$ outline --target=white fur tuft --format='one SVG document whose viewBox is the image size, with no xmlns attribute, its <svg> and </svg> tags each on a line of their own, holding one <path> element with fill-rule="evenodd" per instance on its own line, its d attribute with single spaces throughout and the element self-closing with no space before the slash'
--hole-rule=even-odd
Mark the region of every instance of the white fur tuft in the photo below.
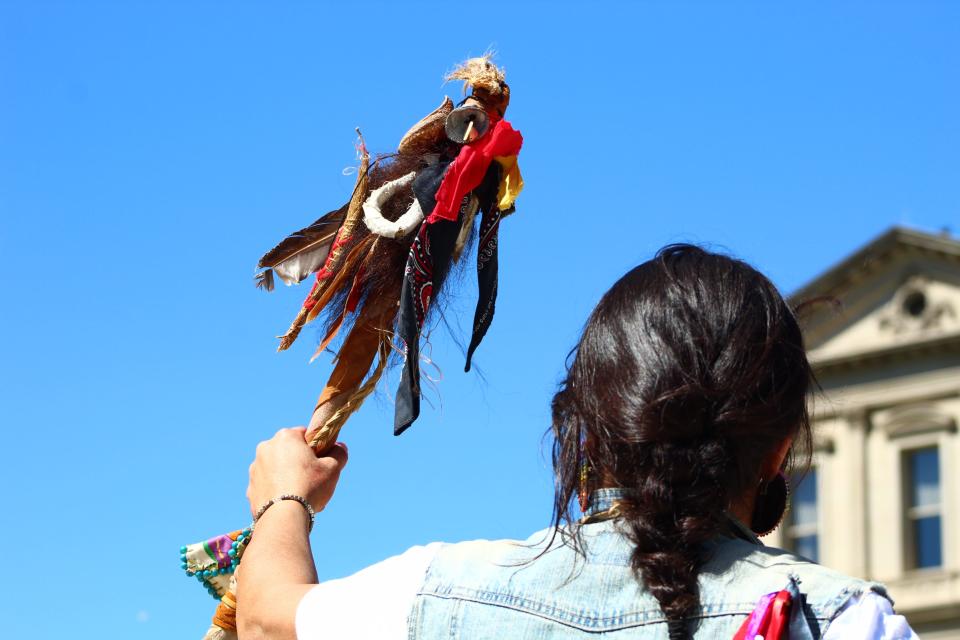
<svg viewBox="0 0 960 640">
<path fill-rule="evenodd" d="M 371 232 L 382 237 L 395 238 L 405 236 L 420 226 L 425 217 L 418 201 L 415 196 L 407 211 L 395 221 L 389 221 L 382 215 L 381 208 L 386 201 L 398 191 L 409 186 L 415 177 L 415 171 L 391 181 L 372 191 L 362 206 L 364 214 L 364 222 Z"/>
</svg>

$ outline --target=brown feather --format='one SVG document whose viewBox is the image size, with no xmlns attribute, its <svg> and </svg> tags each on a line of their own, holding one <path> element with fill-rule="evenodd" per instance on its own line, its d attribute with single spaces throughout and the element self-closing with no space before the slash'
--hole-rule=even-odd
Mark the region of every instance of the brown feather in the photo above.
<svg viewBox="0 0 960 640">
<path fill-rule="evenodd" d="M 341 267 L 345 252 L 350 266 L 360 263 L 355 254 L 363 247 L 365 251 L 374 240 L 369 236 L 364 237 L 347 253 L 345 247 L 354 241 L 352 235 L 368 192 L 370 161 L 369 155 L 361 137 L 359 149 L 362 153 L 357 179 L 351 199 L 343 208 L 345 212 L 339 226 L 331 239 L 332 246 L 323 253 L 323 262 L 316 270 L 322 269 L 317 275 L 317 279 L 303 306 L 286 333 L 282 336 L 278 351 L 286 350 L 297 337 L 303 326 L 313 320 L 323 309 L 348 277 L 356 274 L 345 272 Z"/>
<path fill-rule="evenodd" d="M 298 336 L 303 326 L 315 319 L 345 283 L 351 282 L 362 260 L 366 255 L 376 238 L 368 235 L 354 246 L 342 261 L 342 266 L 327 279 L 317 281 L 306 300 L 314 302 L 308 307 L 303 305 L 284 336 L 279 336 L 281 341 L 277 351 L 283 351 L 290 347 Z"/>
<path fill-rule="evenodd" d="M 336 359 L 336 364 L 318 401 L 311 420 L 308 441 L 317 451 L 323 451 L 333 442 L 347 418 L 361 406 L 363 402 L 373 391 L 385 368 L 391 352 L 393 333 L 392 329 L 396 312 L 396 301 L 386 300 L 372 301 L 368 299 L 361 308 L 355 324 L 342 345 Z M 375 370 L 366 376 L 376 356 L 378 363 Z M 347 395 L 346 402 L 342 401 L 343 395 Z M 368 378 L 361 386 L 364 377 Z"/>
<path fill-rule="evenodd" d="M 262 288 L 269 292 L 274 289 L 274 277 L 272 268 L 255 274 L 255 283 L 257 288 Z"/>
<path fill-rule="evenodd" d="M 349 291 L 343 301 L 343 311 L 337 314 L 332 323 L 328 326 L 326 335 L 311 358 L 311 362 L 323 352 L 339 332 L 349 314 L 355 310 L 356 303 L 350 304 L 353 299 L 359 300 L 362 295 L 366 282 L 364 265 L 376 251 L 380 238 L 375 238 L 362 262 L 358 267 Z"/>
<path fill-rule="evenodd" d="M 269 291 L 273 289 L 273 270 L 282 269 L 286 263 L 298 258 L 302 261 L 293 274 L 293 279 L 299 282 L 321 267 L 326 259 L 328 249 L 345 217 L 349 203 L 328 213 L 309 226 L 291 234 L 260 258 L 256 268 L 265 270 L 256 275 L 257 286 Z M 277 273 L 286 280 L 283 273 Z"/>
<path fill-rule="evenodd" d="M 345 256 L 341 257 L 337 270 L 328 280 L 323 281 L 324 286 L 316 292 L 313 298 L 315 302 L 307 315 L 307 322 L 311 321 L 320 314 L 341 288 L 352 282 L 355 275 L 369 252 L 370 246 L 374 244 L 376 237 L 369 235 L 360 240 Z"/>
</svg>

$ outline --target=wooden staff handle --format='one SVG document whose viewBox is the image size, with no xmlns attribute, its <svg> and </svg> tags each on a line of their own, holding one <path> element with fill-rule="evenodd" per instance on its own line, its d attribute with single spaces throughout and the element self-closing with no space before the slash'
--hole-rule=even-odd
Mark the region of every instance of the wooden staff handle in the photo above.
<svg viewBox="0 0 960 640">
<path fill-rule="evenodd" d="M 339 426 L 333 429 L 325 429 L 326 424 L 336 411 L 346 403 L 351 393 L 341 393 L 315 409 L 308 425 L 305 437 L 307 441 L 318 455 L 322 454 L 334 444 L 340 430 Z"/>
</svg>

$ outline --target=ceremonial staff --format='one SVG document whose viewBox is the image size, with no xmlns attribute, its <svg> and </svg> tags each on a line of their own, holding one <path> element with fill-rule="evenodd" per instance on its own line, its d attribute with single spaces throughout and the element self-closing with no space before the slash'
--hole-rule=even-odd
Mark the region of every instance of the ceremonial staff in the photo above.
<svg viewBox="0 0 960 640">
<path fill-rule="evenodd" d="M 322 338 L 313 358 L 324 352 L 340 332 L 346 334 L 337 352 L 334 367 L 315 406 L 305 436 L 318 455 L 332 446 L 345 422 L 371 394 L 391 360 L 403 360 L 395 407 L 394 434 L 399 435 L 417 419 L 420 409 L 419 341 L 422 329 L 444 291 L 446 277 L 461 260 L 472 240 L 476 216 L 480 212 L 476 257 L 479 295 L 464 369 L 469 372 L 472 356 L 491 324 L 495 307 L 498 277 L 498 233 L 501 219 L 514 211 L 514 203 L 523 186 L 517 161 L 523 137 L 503 118 L 511 96 L 503 71 L 486 56 L 467 60 L 447 75 L 447 80 L 463 80 L 465 97 L 456 107 L 449 98 L 404 134 L 396 152 L 372 158 L 358 129 L 358 176 L 349 202 L 284 239 L 258 261 L 257 286 L 272 291 L 276 276 L 291 286 L 315 273 L 315 282 L 289 329 L 280 339 L 279 352 L 289 348 L 306 324 L 320 317 Z M 254 526 L 181 548 L 181 569 L 201 582 L 219 603 L 205 640 L 222 640 L 236 637 L 235 573 Z"/>
</svg>

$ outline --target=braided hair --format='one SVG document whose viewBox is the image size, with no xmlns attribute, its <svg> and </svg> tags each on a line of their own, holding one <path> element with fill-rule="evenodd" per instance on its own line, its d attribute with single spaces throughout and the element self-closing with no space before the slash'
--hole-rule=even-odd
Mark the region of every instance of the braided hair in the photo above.
<svg viewBox="0 0 960 640">
<path fill-rule="evenodd" d="M 794 437 L 791 458 L 800 450 L 809 458 L 811 431 L 806 400 L 813 378 L 796 317 L 769 279 L 745 263 L 689 244 L 667 245 L 651 260 L 629 271 L 605 294 L 590 317 L 552 405 L 553 461 L 556 479 L 554 524 L 570 523 L 582 463 L 589 465 L 591 487 L 614 486 L 628 490 L 619 510 L 633 546 L 632 567 L 640 581 L 661 605 L 671 639 L 688 638 L 699 610 L 698 573 L 705 560 L 703 544 L 727 528 L 727 509 L 758 486 L 762 461 L 787 438 Z"/>
</svg>

